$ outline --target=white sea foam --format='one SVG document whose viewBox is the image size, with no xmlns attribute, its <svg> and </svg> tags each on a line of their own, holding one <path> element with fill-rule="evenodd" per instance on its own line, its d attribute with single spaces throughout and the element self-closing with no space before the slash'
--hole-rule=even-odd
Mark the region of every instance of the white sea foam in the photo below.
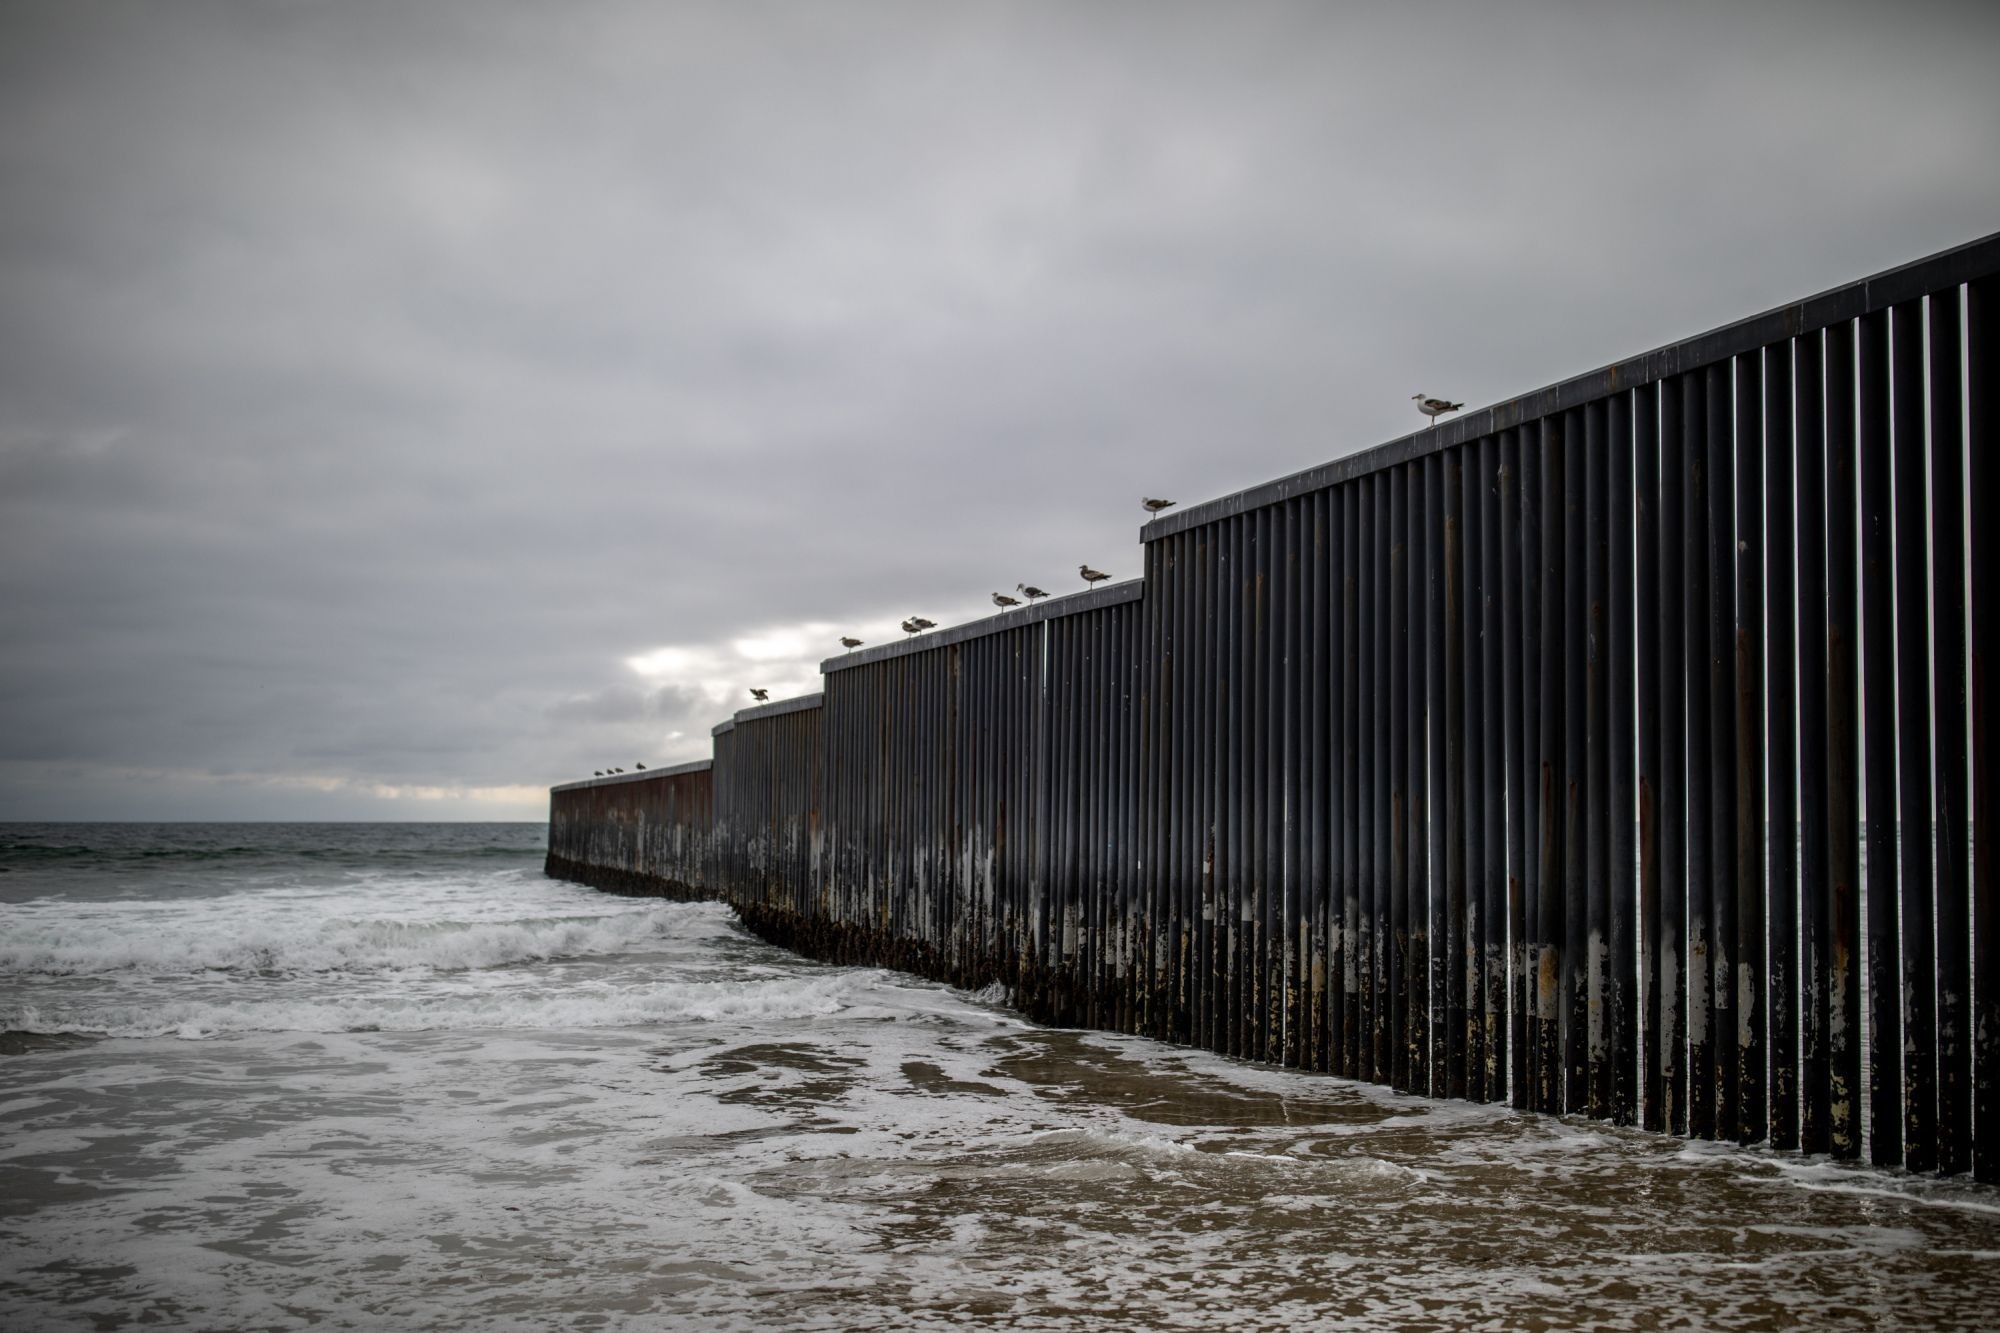
<svg viewBox="0 0 2000 1333">
<path fill-rule="evenodd" d="M 205 910 L 150 911 L 118 904 L 18 911 L 0 945 L 0 976 L 87 976 L 126 973 L 161 976 L 209 972 L 281 974 L 429 970 L 460 971 L 520 962 L 634 952 L 656 944 L 685 920 L 677 908 L 657 906 L 594 914 L 486 919 L 469 912 L 460 917 L 396 917 L 392 905 L 368 900 L 339 902 L 294 900 L 212 906 Z"/>
<path fill-rule="evenodd" d="M 1037 1134 L 1028 1143 L 1030 1155 L 1067 1160 L 1075 1157 L 1106 1156 L 1132 1161 L 1169 1160 L 1199 1152 L 1193 1144 L 1155 1134 L 1137 1133 L 1092 1125 L 1077 1128 L 1054 1130 Z"/>
<path fill-rule="evenodd" d="M 749 981 L 660 982 L 650 985 L 516 992 L 398 990 L 345 997 L 299 998 L 249 998 L 236 1002 L 195 999 L 156 1003 L 115 1001 L 21 1006 L 0 1010 L 0 1030 L 34 1033 L 197 1039 L 249 1032 L 402 1032 L 475 1029 L 593 1029 L 681 1022 L 781 1022 L 831 1014 L 843 1008 L 858 980 L 869 974 L 831 973 L 820 976 Z"/>
<path fill-rule="evenodd" d="M 1803 1190 L 1892 1200 L 1931 1208 L 1954 1209 L 2000 1217 L 2000 1202 L 1990 1190 L 1956 1181 L 1910 1176 L 1898 1176 L 1815 1158 L 1792 1158 L 1773 1155 L 1768 1162 L 1777 1168 L 1777 1174 Z"/>
</svg>

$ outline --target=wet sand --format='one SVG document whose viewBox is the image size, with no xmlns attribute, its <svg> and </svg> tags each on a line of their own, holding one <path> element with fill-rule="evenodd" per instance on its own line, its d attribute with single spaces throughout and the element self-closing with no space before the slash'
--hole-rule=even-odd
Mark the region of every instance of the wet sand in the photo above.
<svg viewBox="0 0 2000 1333">
<path fill-rule="evenodd" d="M 664 1320 L 716 1327 L 1161 1326 L 1574 1327 L 1989 1326 L 2000 1297 L 2000 1200 L 1993 1191 L 1460 1104 L 1436 1103 L 1121 1038 L 1029 1028 L 986 1006 L 881 974 L 855 973 L 838 1012 L 751 1033 L 692 1023 L 682 1032 L 340 1034 L 168 1043 L 116 1041 L 14 1057 L 4 1065 L 6 1272 L 0 1307 L 12 1327 L 134 1327 L 160 1319 L 198 1326 L 647 1327 Z"/>
</svg>

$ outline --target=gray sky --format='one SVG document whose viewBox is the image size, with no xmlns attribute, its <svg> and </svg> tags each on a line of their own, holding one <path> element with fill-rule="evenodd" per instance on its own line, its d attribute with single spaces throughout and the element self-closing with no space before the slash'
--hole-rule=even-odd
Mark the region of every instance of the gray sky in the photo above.
<svg viewBox="0 0 2000 1333">
<path fill-rule="evenodd" d="M 797 693 L 844 631 L 879 643 L 910 613 L 955 624 L 1022 579 L 1067 592 L 1079 562 L 1136 575 L 1141 493 L 1204 500 L 1404 434 L 1418 389 L 1482 405 L 2000 227 L 2000 6 L 1118 4 L 146 4 L 0 2 L 0 818 L 541 818 L 544 786 L 608 765 L 693 759 L 752 683 Z"/>
</svg>

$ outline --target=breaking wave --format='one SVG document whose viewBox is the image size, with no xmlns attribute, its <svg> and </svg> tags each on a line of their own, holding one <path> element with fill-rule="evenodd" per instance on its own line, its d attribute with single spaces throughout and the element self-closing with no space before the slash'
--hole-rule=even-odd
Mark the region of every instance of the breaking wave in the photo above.
<svg viewBox="0 0 2000 1333">
<path fill-rule="evenodd" d="M 807 978 L 678 982 L 592 991 L 554 990 L 540 993 L 363 995 L 354 997 L 294 998 L 269 997 L 239 1002 L 96 1003 L 76 1006 L 28 1005 L 0 1012 L 0 1030 L 21 1034 L 200 1039 L 248 1032 L 405 1032 L 476 1029 L 592 1029 L 683 1022 L 800 1020 L 834 1013 L 847 1006 L 851 992 L 880 978 L 875 972 L 842 972 Z"/>
<path fill-rule="evenodd" d="M 665 938 L 671 915 L 664 909 L 599 916 L 531 918 L 505 921 L 283 920 L 223 921 L 210 916 L 192 919 L 139 912 L 16 924 L 0 942 L 0 975 L 85 976 L 114 974 L 171 975 L 216 972 L 293 975 L 334 972 L 461 971 L 525 962 L 633 952 Z"/>
</svg>

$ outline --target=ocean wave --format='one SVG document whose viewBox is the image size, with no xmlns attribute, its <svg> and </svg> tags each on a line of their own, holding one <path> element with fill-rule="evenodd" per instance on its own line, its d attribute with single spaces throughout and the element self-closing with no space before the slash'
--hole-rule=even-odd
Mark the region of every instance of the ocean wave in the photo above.
<svg viewBox="0 0 2000 1333">
<path fill-rule="evenodd" d="M 431 848 L 384 847 L 380 848 L 305 848 L 294 853 L 299 859 L 318 862 L 369 864 L 419 864 L 498 859 L 542 860 L 548 850 L 542 845 L 497 844 L 476 846 Z"/>
<path fill-rule="evenodd" d="M 125 865 L 148 867 L 163 863 L 207 864 L 256 860 L 277 863 L 296 861 L 329 865 L 444 864 L 500 859 L 538 861 L 547 853 L 540 844 L 494 844 L 457 847 L 323 846 L 280 848 L 259 845 L 185 846 L 174 845 L 109 847 L 54 843 L 0 842 L 0 860 L 18 864 L 83 863 L 82 868 L 100 867 L 112 870 Z"/>
<path fill-rule="evenodd" d="M 138 913 L 17 923 L 0 946 L 0 976 L 165 975 L 224 972 L 276 975 L 412 970 L 463 971 L 523 962 L 630 952 L 661 940 L 669 930 L 670 913 L 658 909 L 609 915 L 536 918 L 494 922 L 355 920 L 282 921 L 176 917 L 168 920 Z"/>
<path fill-rule="evenodd" d="M 74 844 L 52 844 L 0 842 L 0 858 L 28 861 L 35 860 L 65 860 L 91 856 L 97 854 L 92 848 Z"/>
<path fill-rule="evenodd" d="M 597 1029 L 681 1022 L 784 1022 L 829 1015 L 845 1007 L 854 991 L 881 979 L 878 972 L 846 972 L 814 976 L 740 981 L 668 982 L 613 990 L 531 994 L 449 994 L 286 999 L 266 998 L 238 1003 L 181 1002 L 87 1004 L 74 1007 L 26 1005 L 0 1011 L 0 1029 L 17 1034 L 129 1038 L 173 1037 L 194 1040 L 257 1032 L 411 1032 L 445 1030 Z"/>
</svg>

